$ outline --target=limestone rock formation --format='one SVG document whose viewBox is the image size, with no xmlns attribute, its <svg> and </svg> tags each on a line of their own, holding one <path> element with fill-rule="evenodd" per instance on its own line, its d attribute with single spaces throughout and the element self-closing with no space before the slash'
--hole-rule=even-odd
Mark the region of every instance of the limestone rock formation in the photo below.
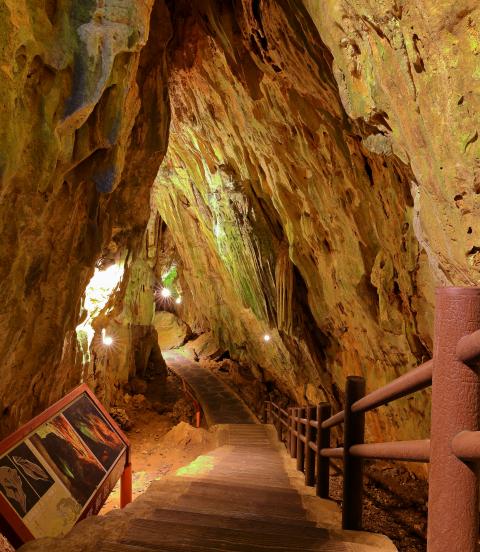
<svg viewBox="0 0 480 552">
<path fill-rule="evenodd" d="M 154 193 L 157 208 L 171 231 L 183 263 L 183 274 L 193 300 L 186 304 L 186 310 L 203 316 L 221 344 L 236 357 L 256 367 L 258 377 L 275 381 L 299 402 L 327 399 L 339 407 L 347 374 L 364 374 L 372 388 L 381 385 L 430 356 L 433 288 L 436 273 L 429 264 L 429 254 L 418 239 L 419 224 L 415 191 L 420 184 L 407 157 L 381 147 L 375 122 L 360 120 L 344 108 L 345 95 L 339 91 L 334 60 L 310 14 L 293 2 L 240 2 L 235 4 L 206 1 L 194 4 L 176 1 L 173 17 L 175 31 L 170 70 L 172 117 L 168 155 L 159 172 Z M 426 395 L 417 395 L 413 401 L 398 402 L 390 412 L 391 418 L 376 416 L 369 425 L 373 437 L 385 439 L 417 436 L 428 429 L 428 419 L 411 413 L 426 410 Z"/>
<path fill-rule="evenodd" d="M 171 33 L 169 12 L 162 0 L 129 0 L 47 1 L 3 0 L 0 4 L 0 94 L 3 100 L 0 115 L 0 230 L 2 238 L 0 250 L 0 312 L 2 375 L 0 379 L 0 430 L 4 433 L 50 403 L 80 381 L 81 364 L 76 361 L 73 332 L 79 320 L 82 295 L 98 259 L 113 247 L 128 250 L 133 257 L 141 242 L 148 217 L 149 189 L 166 148 L 169 116 L 166 94 L 166 70 L 165 47 Z"/>
<path fill-rule="evenodd" d="M 479 8 L 472 0 L 417 3 L 412 0 L 328 0 L 324 2 L 281 0 L 144 0 L 34 1 L 2 0 L 0 4 L 1 59 L 0 164 L 0 302 L 0 352 L 2 360 L 0 431 L 5 433 L 85 378 L 108 404 L 121 384 L 149 361 L 153 348 L 153 289 L 166 268 L 175 261 L 184 297 L 180 315 L 194 331 L 210 331 L 220 347 L 251 369 L 253 376 L 298 402 L 327 400 L 340 407 L 346 375 L 365 374 L 370 389 L 385 383 L 431 356 L 434 285 L 477 285 L 480 247 L 478 237 L 479 152 L 478 148 Z M 81 299 L 94 268 L 115 258 L 125 263 L 125 277 L 93 325 L 97 336 L 105 329 L 118 332 L 122 347 L 112 358 L 92 346 L 87 364 L 75 339 L 75 327 L 86 318 Z M 428 394 L 424 392 L 369 417 L 369 437 L 380 440 L 418 438 L 428 433 Z"/>
<path fill-rule="evenodd" d="M 159 344 L 161 349 L 165 350 L 171 349 L 182 346 L 191 334 L 191 331 L 187 324 L 184 322 L 174 314 L 166 311 L 160 311 L 155 314 L 154 325 L 157 331 Z"/>
</svg>

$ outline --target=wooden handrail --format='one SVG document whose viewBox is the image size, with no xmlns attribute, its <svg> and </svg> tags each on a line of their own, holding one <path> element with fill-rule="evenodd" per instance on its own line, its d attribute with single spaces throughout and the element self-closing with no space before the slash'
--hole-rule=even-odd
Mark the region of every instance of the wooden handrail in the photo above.
<svg viewBox="0 0 480 552">
<path fill-rule="evenodd" d="M 330 405 L 323 403 L 317 407 L 314 416 L 312 407 L 291 407 L 287 411 L 272 402 L 268 402 L 270 419 L 275 423 L 279 438 L 283 440 L 285 430 L 287 447 L 292 457 L 297 459 L 297 468 L 305 473 L 306 485 L 316 485 L 317 495 L 328 499 L 329 477 L 329 463 L 331 458 L 344 459 L 343 529 L 359 529 L 361 522 L 362 492 L 362 459 L 378 459 L 430 463 L 429 499 L 428 552 L 442 552 L 446 550 L 461 550 L 465 552 L 475 552 L 479 522 L 480 450 L 480 374 L 467 365 L 480 357 L 480 287 L 474 288 L 444 288 L 437 290 L 434 345 L 434 359 L 427 361 L 384 386 L 365 395 L 363 378 L 347 377 L 345 409 L 332 415 Z M 432 386 L 432 426 L 430 439 L 377 443 L 363 443 L 364 413 Z M 344 423 L 344 447 L 330 447 L 330 428 Z M 476 467 L 465 469 L 464 462 L 472 463 Z"/>
<path fill-rule="evenodd" d="M 383 387 L 372 392 L 353 404 L 352 409 L 353 412 L 367 412 L 390 402 L 426 388 L 430 386 L 432 382 L 433 360 L 429 360 L 416 368 L 399 377 Z"/>
<path fill-rule="evenodd" d="M 345 411 L 343 410 L 332 416 L 323 422 L 321 425 L 322 428 L 325 429 L 331 428 L 344 422 L 345 415 Z"/>
<path fill-rule="evenodd" d="M 396 460 L 414 462 L 429 462 L 430 458 L 430 440 L 387 442 L 383 443 L 363 444 L 354 445 L 349 449 L 350 455 L 367 459 L 381 459 Z"/>
<path fill-rule="evenodd" d="M 474 359 L 480 355 L 480 330 L 477 331 L 462 337 L 459 341 L 456 348 L 456 353 L 458 360 L 469 363 L 468 362 Z"/>
<path fill-rule="evenodd" d="M 470 462 L 480 459 L 480 431 L 462 431 L 455 436 L 452 441 L 452 451 L 459 459 Z"/>
<path fill-rule="evenodd" d="M 201 425 L 201 418 L 202 410 L 200 402 L 197 398 L 195 392 L 188 382 L 179 374 L 167 366 L 167 370 L 173 375 L 179 378 L 182 382 L 183 390 L 185 395 L 190 398 L 195 408 L 196 426 L 198 429 Z"/>
</svg>

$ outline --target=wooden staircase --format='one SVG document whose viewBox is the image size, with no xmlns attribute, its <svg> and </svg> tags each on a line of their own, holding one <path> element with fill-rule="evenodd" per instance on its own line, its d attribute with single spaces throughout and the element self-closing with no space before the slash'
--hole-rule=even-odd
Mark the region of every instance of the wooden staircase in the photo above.
<svg viewBox="0 0 480 552">
<path fill-rule="evenodd" d="M 252 424 L 246 425 L 221 425 L 218 431 L 220 446 L 211 453 L 201 457 L 186 469 L 153 484 L 147 492 L 130 506 L 131 518 L 121 534 L 112 539 L 107 537 L 97 552 L 184 551 L 198 552 L 217 551 L 246 552 L 285 551 L 351 552 L 387 550 L 397 550 L 385 537 L 333 530 L 333 522 L 330 527 L 318 528 L 305 509 L 302 496 L 292 480 L 295 472 L 293 464 L 290 471 L 286 465 L 290 460 L 277 442 L 272 427 Z"/>
<path fill-rule="evenodd" d="M 273 425 L 261 425 L 236 394 L 208 370 L 177 354 L 166 357 L 169 367 L 187 380 L 216 436 L 218 448 L 207 454 L 199 457 L 189 465 L 152 483 L 146 492 L 125 508 L 81 522 L 64 538 L 43 539 L 26 544 L 20 552 L 218 552 L 295 552 L 306 551 L 329 552 L 395 552 L 396 548 L 387 537 L 367 533 L 341 530 L 341 513 L 334 502 L 317 497 L 313 489 L 304 486 L 304 477 L 279 441 Z"/>
</svg>

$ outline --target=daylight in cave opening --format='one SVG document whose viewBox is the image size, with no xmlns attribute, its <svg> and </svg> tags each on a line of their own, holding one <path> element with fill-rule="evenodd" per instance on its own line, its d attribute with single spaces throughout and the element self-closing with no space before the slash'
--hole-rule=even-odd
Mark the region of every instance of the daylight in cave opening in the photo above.
<svg viewBox="0 0 480 552">
<path fill-rule="evenodd" d="M 86 335 L 88 344 L 90 346 L 95 335 L 95 331 L 92 325 L 93 320 L 100 314 L 107 304 L 112 294 L 121 281 L 124 274 L 124 267 L 122 263 L 115 263 L 104 269 L 95 268 L 95 271 L 85 290 L 82 307 L 84 314 L 82 315 L 85 320 L 75 328 L 80 340 L 82 335 Z"/>
<path fill-rule="evenodd" d="M 401 1 L 152 0 L 24 1 L 0 0 L 0 353 L 0 534 L 0 552 L 95 552 L 127 549 L 258 550 L 355 550 L 415 552 L 478 552 L 480 376 L 472 368 L 480 351 L 480 2 L 466 0 L 429 2 Z"/>
</svg>

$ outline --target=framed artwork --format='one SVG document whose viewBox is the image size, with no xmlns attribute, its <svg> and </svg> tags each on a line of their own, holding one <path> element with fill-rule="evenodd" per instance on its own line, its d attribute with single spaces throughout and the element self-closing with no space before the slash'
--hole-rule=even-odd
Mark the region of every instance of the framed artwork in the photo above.
<svg viewBox="0 0 480 552">
<path fill-rule="evenodd" d="M 65 535 L 80 519 L 98 513 L 118 479 L 122 477 L 122 507 L 131 500 L 130 446 L 128 440 L 87 385 L 81 385 L 55 404 L 0 442 L 0 529 L 15 547 L 33 539 Z"/>
</svg>

